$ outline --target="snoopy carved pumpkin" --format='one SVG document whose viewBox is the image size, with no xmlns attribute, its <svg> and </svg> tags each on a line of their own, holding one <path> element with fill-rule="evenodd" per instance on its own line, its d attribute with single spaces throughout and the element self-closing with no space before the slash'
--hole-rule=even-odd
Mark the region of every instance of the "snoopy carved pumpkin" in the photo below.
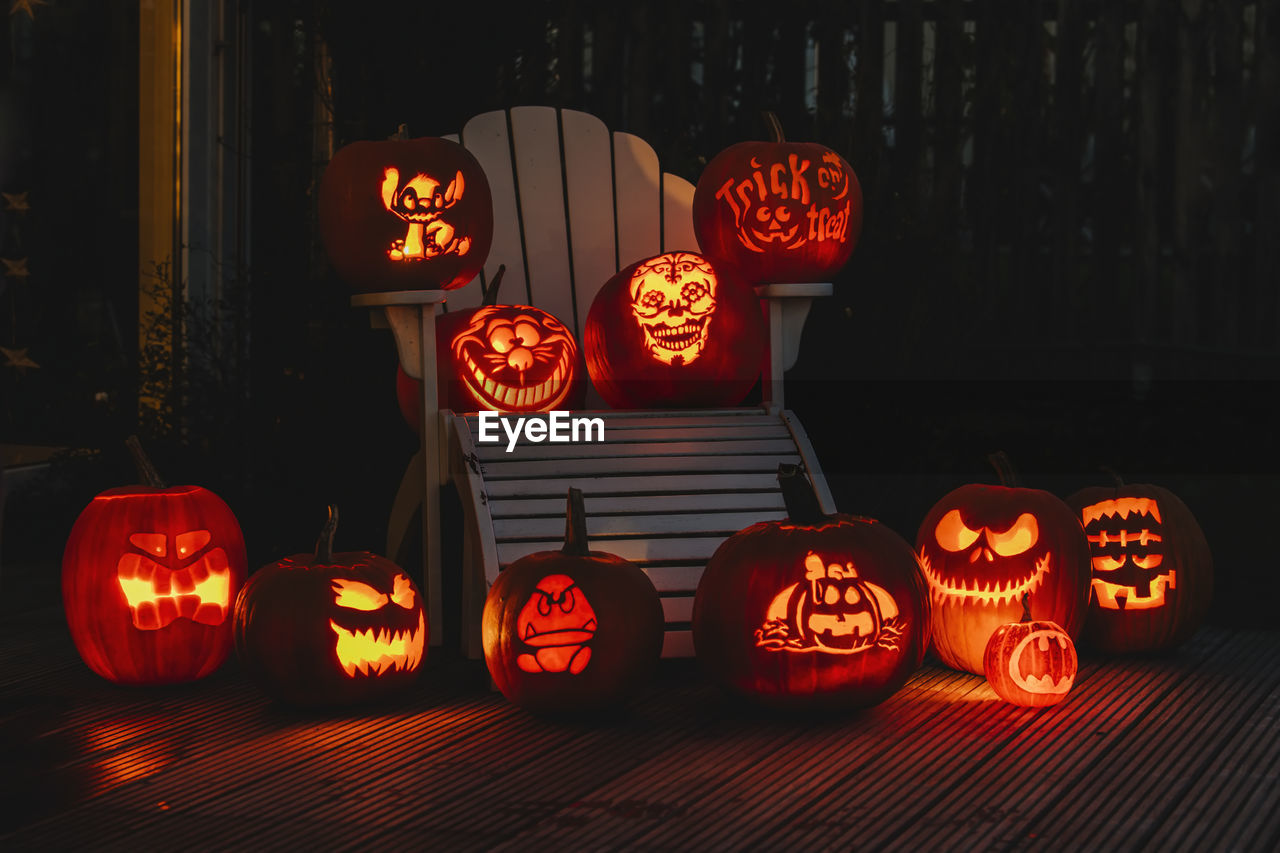
<svg viewBox="0 0 1280 853">
<path fill-rule="evenodd" d="M 577 715 L 617 704 L 631 696 L 649 675 L 662 651 L 664 612 L 656 589 L 640 567 L 615 555 L 588 549 L 582 491 L 569 489 L 565 543 L 561 550 L 532 553 L 504 567 L 487 595 L 482 616 L 482 646 L 491 677 L 507 699 L 532 711 Z"/>
</svg>

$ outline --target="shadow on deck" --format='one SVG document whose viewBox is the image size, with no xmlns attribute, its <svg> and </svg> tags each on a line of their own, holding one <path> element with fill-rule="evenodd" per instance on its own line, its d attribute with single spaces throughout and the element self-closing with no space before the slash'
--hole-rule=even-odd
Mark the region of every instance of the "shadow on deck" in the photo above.
<svg viewBox="0 0 1280 853">
<path fill-rule="evenodd" d="M 551 722 L 530 716 L 488 690 L 485 674 L 475 663 L 434 663 L 412 695 L 395 704 L 318 716 L 275 706 L 244 681 L 234 662 L 205 682 L 175 688 L 131 691 L 102 682 L 79 662 L 56 612 L 9 626 L 0 642 L 0 847 L 7 849 L 353 848 L 362 849 L 823 849 L 1216 848 L 1273 850 L 1280 844 L 1280 633 L 1205 629 L 1173 658 L 1082 663 L 1075 690 L 1063 705 L 1040 712 L 1006 705 L 977 677 L 928 665 L 883 705 L 842 718 L 782 719 L 751 714 L 705 683 L 693 662 L 665 661 L 659 678 L 626 715 L 588 725 Z"/>
</svg>

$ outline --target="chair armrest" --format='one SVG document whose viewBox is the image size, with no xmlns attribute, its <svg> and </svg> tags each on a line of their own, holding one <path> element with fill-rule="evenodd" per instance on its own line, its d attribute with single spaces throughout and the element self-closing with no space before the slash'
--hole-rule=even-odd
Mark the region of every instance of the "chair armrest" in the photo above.
<svg viewBox="0 0 1280 853">
<path fill-rule="evenodd" d="M 798 357 L 800 340 L 805 320 L 810 309 L 813 298 L 830 296 L 834 287 L 828 282 L 813 283 L 783 283 L 759 285 L 755 287 L 758 296 L 768 304 L 770 359 L 768 371 L 764 378 L 765 400 L 783 407 L 783 373 L 794 365 Z"/>
</svg>

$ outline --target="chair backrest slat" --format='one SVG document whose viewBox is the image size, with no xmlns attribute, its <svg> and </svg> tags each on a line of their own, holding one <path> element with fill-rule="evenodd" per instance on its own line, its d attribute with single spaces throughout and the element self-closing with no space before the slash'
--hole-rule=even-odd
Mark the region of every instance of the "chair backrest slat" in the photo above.
<svg viewBox="0 0 1280 853">
<path fill-rule="evenodd" d="M 575 331 L 580 337 L 595 292 L 618 270 L 613 194 L 613 171 L 611 137 L 605 125 L 596 117 L 580 112 L 564 111 L 561 115 L 566 173 L 566 196 L 568 200 L 576 311 Z M 562 317 L 565 323 L 575 323 L 575 316 Z"/>
<path fill-rule="evenodd" d="M 510 110 L 515 169 L 517 181 L 529 291 L 526 297 L 510 289 L 504 281 L 499 302 L 527 300 L 531 304 L 551 313 L 565 322 L 572 322 L 574 308 L 568 246 L 568 234 L 558 120 L 554 109 L 547 107 L 518 107 Z"/>
<path fill-rule="evenodd" d="M 619 268 L 661 252 L 661 206 L 660 173 L 657 155 L 648 143 L 638 137 L 625 133 L 614 133 L 614 174 L 618 253 Z"/>
</svg>

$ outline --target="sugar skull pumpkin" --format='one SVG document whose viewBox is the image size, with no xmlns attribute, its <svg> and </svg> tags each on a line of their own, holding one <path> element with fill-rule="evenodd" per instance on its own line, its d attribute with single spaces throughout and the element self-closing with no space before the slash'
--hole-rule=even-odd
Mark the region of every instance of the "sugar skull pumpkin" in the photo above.
<svg viewBox="0 0 1280 853">
<path fill-rule="evenodd" d="M 408 574 L 392 561 L 369 552 L 333 552 L 333 539 L 338 520 L 337 507 L 332 507 L 314 554 L 297 554 L 263 567 L 252 575 L 235 604 L 235 640 L 237 653 L 249 674 L 266 692 L 283 701 L 301 705 L 336 705 L 372 700 L 404 689 L 416 681 L 426 652 L 427 622 L 421 595 Z"/>
<path fill-rule="evenodd" d="M 758 298 L 732 268 L 691 252 L 673 252 L 649 258 L 624 268 L 600 289 L 591 305 L 584 331 L 587 369 L 596 388 L 609 405 L 615 408 L 722 406 L 739 404 L 758 380 L 767 338 Z"/>
<path fill-rule="evenodd" d="M 566 524 L 566 540 L 562 550 L 531 553 L 504 568 L 487 594 L 482 617 L 482 642 L 486 664 L 496 685 L 509 700 L 532 711 L 575 714 L 617 705 L 633 694 L 649 675 L 661 653 L 664 627 L 663 609 L 656 589 L 640 567 L 615 555 L 588 549 L 582 491 L 570 488 Z"/>
<path fill-rule="evenodd" d="M 1088 614 L 1084 631 L 1084 641 L 1102 651 L 1115 653 L 1156 651 L 1172 648 L 1189 638 L 1204 620 L 1213 594 L 1213 559 L 1201 528 L 1187 506 L 1169 490 L 1149 484 L 1125 484 L 1117 478 L 1113 487 L 1089 487 L 1068 497 L 1067 504 L 1078 513 L 1089 544 L 1092 574 Z"/>
<path fill-rule="evenodd" d="M 1034 619 L 1056 622 L 1073 638 L 1078 636 L 1084 620 L 1089 584 L 1088 550 L 1082 529 L 1073 512 L 1060 500 L 1047 491 L 1017 487 L 1015 474 L 1003 453 L 991 456 L 1004 485 L 967 484 L 953 491 L 934 504 L 918 531 L 917 548 L 933 599 L 933 644 L 940 659 L 951 667 L 982 675 L 984 650 L 991 635 L 998 627 L 1017 618 L 1023 593 L 1028 593 Z"/>
<path fill-rule="evenodd" d="M 733 692 L 768 706 L 797 709 L 854 707 L 878 703 L 898 689 L 921 663 L 928 641 L 929 599 L 914 553 L 907 542 L 877 521 L 846 515 L 825 516 L 818 510 L 811 487 L 795 466 L 784 466 L 779 477 L 788 511 L 787 520 L 758 523 L 730 537 L 717 549 L 699 583 L 692 616 L 695 651 L 709 674 Z"/>
<path fill-rule="evenodd" d="M 319 190 L 320 229 L 327 253 L 339 275 L 355 289 L 365 291 L 452 289 L 466 285 L 482 268 L 491 245 L 493 226 L 492 200 L 485 172 L 466 148 L 443 138 L 399 138 L 383 141 L 360 141 L 341 148 L 326 167 Z"/>
<path fill-rule="evenodd" d="M 1001 698 L 1012 704 L 1028 707 L 1042 707 L 1060 703 L 1071 689 L 1077 672 L 1078 662 L 1073 641 L 1061 627 L 1053 622 L 1032 620 L 1028 605 L 1029 593 L 1023 593 L 1023 613 L 1021 621 L 1002 625 L 991 635 L 984 653 L 984 673 L 990 685 Z"/>
<path fill-rule="evenodd" d="M 165 487 L 133 437 L 129 443 L 147 485 L 109 489 L 95 497 L 78 518 L 67 541 L 62 564 L 62 596 L 71 636 L 81 657 L 94 672 L 112 681 L 130 684 L 159 684 L 194 680 L 210 674 L 224 662 L 232 647 L 231 605 L 245 580 L 247 565 L 243 536 L 234 514 L 217 495 L 199 486 Z"/>
<path fill-rule="evenodd" d="M 786 143 L 776 118 L 769 114 L 774 138 L 769 142 L 742 142 L 727 148 L 712 159 L 697 182 L 693 204 L 694 230 L 705 255 L 735 264 L 750 276 L 751 283 L 831 281 L 852 255 L 862 225 L 862 195 L 856 175 L 844 158 L 821 144 Z"/>
</svg>

